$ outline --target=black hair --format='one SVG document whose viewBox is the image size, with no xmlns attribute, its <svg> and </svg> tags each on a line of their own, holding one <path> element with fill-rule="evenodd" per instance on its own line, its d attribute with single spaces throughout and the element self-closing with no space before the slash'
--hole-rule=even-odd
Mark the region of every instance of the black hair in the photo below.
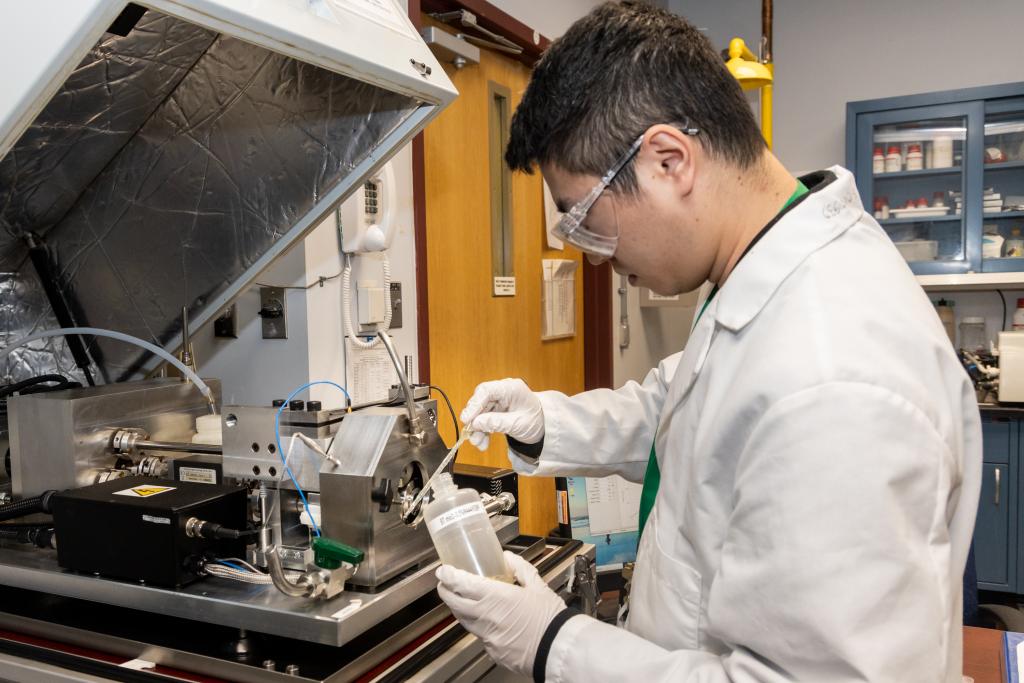
<svg viewBox="0 0 1024 683">
<path fill-rule="evenodd" d="M 699 130 L 697 138 L 708 154 L 746 168 L 757 162 L 766 147 L 750 107 L 739 86 L 708 39 L 684 18 L 642 2 L 628 0 L 603 4 L 573 24 L 564 36 L 554 42 L 536 65 L 527 88 L 513 117 L 505 157 L 510 169 L 531 172 L 535 164 L 551 162 L 572 173 L 603 175 L 645 130 L 654 124 L 688 125 Z M 626 192 L 636 192 L 636 180 L 631 163 L 621 171 L 616 181 Z"/>
</svg>

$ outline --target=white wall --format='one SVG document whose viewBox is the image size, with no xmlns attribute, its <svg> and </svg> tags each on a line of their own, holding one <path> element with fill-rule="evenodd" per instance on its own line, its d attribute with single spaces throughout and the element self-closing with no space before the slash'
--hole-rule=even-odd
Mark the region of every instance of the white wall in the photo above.
<svg viewBox="0 0 1024 683">
<path fill-rule="evenodd" d="M 553 39 L 562 35 L 571 24 L 597 6 L 603 4 L 603 0 L 489 0 L 492 4 L 549 39 Z"/>
<path fill-rule="evenodd" d="M 1001 27 L 1024 27 L 1024 3 L 1019 0 L 991 0 L 977 5 L 956 0 L 895 0 L 891 2 L 849 2 L 845 0 L 817 0 L 813 2 L 775 0 L 773 41 L 776 79 L 774 105 L 774 138 L 777 156 L 793 171 L 811 170 L 845 162 L 845 105 L 851 101 L 1024 80 L 1024 69 L 1019 42 L 1011 38 L 1015 33 Z M 725 48 L 730 37 L 741 36 L 755 51 L 760 37 L 760 0 L 666 0 L 669 8 L 687 17 L 699 27 L 705 27 L 715 47 Z"/>
</svg>

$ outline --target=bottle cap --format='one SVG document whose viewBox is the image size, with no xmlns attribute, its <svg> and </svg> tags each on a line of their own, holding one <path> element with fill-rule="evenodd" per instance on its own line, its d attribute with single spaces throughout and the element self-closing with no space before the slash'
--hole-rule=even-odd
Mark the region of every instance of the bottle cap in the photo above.
<svg viewBox="0 0 1024 683">
<path fill-rule="evenodd" d="M 306 410 L 312 412 L 316 412 L 322 410 L 322 403 L 319 401 L 308 401 L 306 405 Z"/>
<path fill-rule="evenodd" d="M 984 324 L 985 320 L 984 317 L 972 316 L 967 316 L 962 319 L 961 324 Z"/>
<path fill-rule="evenodd" d="M 272 402 L 272 407 L 277 408 L 281 407 L 285 404 L 285 400 L 283 399 L 274 399 Z"/>
<path fill-rule="evenodd" d="M 898 146 L 893 145 L 888 147 L 888 154 L 899 154 L 900 152 Z"/>
<path fill-rule="evenodd" d="M 1017 308 L 1024 308 L 1024 298 L 1018 298 L 1017 303 Z"/>
<path fill-rule="evenodd" d="M 873 155 L 883 155 L 883 148 L 881 147 L 875 147 L 874 150 Z"/>
<path fill-rule="evenodd" d="M 446 472 L 441 472 L 436 478 L 432 487 L 435 494 L 456 490 L 457 488 L 450 473 Z"/>
<path fill-rule="evenodd" d="M 294 411 L 303 411 L 306 403 L 302 400 L 291 400 L 288 405 L 289 410 Z"/>
</svg>

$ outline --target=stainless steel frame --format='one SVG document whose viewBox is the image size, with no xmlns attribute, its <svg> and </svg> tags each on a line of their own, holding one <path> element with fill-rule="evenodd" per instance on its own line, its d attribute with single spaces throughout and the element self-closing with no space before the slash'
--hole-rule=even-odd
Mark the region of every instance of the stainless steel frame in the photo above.
<svg viewBox="0 0 1024 683">
<path fill-rule="evenodd" d="M 12 397 L 8 401 L 11 442 L 13 493 L 20 497 L 36 495 L 46 490 L 78 487 L 95 483 L 96 474 L 115 464 L 116 456 L 111 449 L 111 438 L 118 427 L 142 427 L 153 440 L 187 442 L 195 432 L 195 418 L 208 412 L 208 404 L 193 384 L 174 379 L 155 379 L 143 381 Z M 220 385 L 218 380 L 208 381 L 219 401 Z"/>
<path fill-rule="evenodd" d="M 433 574 L 439 563 L 435 560 L 410 573 L 375 593 L 346 591 L 333 600 L 314 603 L 284 596 L 272 587 L 209 579 L 195 583 L 179 590 L 166 589 L 69 572 L 58 568 L 55 551 L 0 545 L 0 584 L 58 595 L 153 612 L 335 646 L 342 645 L 434 588 L 436 581 Z M 505 542 L 518 535 L 518 518 L 496 517 L 495 522 L 500 539 Z"/>
<path fill-rule="evenodd" d="M 129 658 L 138 658 L 184 671 L 199 672 L 231 681 L 267 682 L 296 680 L 283 673 L 264 670 L 258 667 L 151 644 L 138 640 L 130 640 L 57 624 L 51 622 L 4 613 L 0 606 L 0 628 L 32 636 L 41 637 Z M 421 681 L 475 681 L 489 672 L 495 665 L 486 654 L 480 640 L 467 634 L 408 680 Z M 346 666 L 325 678 L 319 679 L 323 683 L 339 683 L 359 678 L 369 669 L 386 660 L 439 622 L 449 614 L 443 604 L 383 640 L 380 644 Z M 577 558 L 583 556 L 593 561 L 595 557 L 595 546 L 585 545 L 576 552 L 564 558 L 544 574 L 545 581 L 556 591 L 564 587 L 573 573 Z M 398 661 L 377 677 L 381 678 L 445 634 L 453 624 Z M 31 672 L 35 663 L 24 660 L 15 663 L 10 656 L 0 655 L 0 670 L 7 671 L 4 667 L 16 664 Z M 65 677 L 53 680 L 82 681 L 97 680 L 86 675 L 68 672 Z M 430 578 L 429 591 L 435 585 L 432 566 L 423 570 Z"/>
</svg>

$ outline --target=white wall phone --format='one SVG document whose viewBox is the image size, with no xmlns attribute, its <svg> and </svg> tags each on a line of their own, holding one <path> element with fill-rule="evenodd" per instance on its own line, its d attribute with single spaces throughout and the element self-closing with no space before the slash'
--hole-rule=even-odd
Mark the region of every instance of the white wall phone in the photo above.
<svg viewBox="0 0 1024 683">
<path fill-rule="evenodd" d="M 358 288 L 359 296 L 360 324 L 386 331 L 391 325 L 392 307 L 390 292 L 390 267 L 386 252 L 392 241 L 395 227 L 396 202 L 394 173 L 391 163 L 387 163 L 363 183 L 339 208 L 337 213 L 338 225 L 342 238 L 342 251 L 346 254 L 342 278 L 342 315 L 346 334 L 351 342 L 359 348 L 373 348 L 380 340 L 372 334 L 377 330 L 361 330 L 368 338 L 364 340 L 358 337 L 352 322 L 351 303 L 351 276 L 353 255 L 380 253 L 383 287 L 376 286 L 377 282 L 361 281 Z"/>
</svg>

